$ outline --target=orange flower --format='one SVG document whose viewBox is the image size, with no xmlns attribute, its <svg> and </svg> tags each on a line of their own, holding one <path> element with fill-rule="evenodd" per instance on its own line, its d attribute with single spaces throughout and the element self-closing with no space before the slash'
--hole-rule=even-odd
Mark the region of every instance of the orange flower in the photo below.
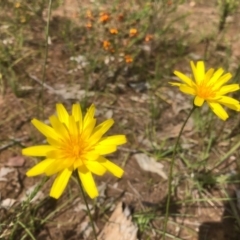
<svg viewBox="0 0 240 240">
<path fill-rule="evenodd" d="M 126 63 L 130 63 L 133 62 L 133 58 L 129 55 L 125 55 L 125 61 Z"/>
<path fill-rule="evenodd" d="M 87 10 L 86 13 L 86 18 L 90 19 L 91 21 L 93 18 L 93 16 L 91 11 L 89 10 Z"/>
<path fill-rule="evenodd" d="M 112 28 L 108 30 L 110 31 L 109 32 L 112 34 L 118 34 L 118 30 L 116 28 Z"/>
<path fill-rule="evenodd" d="M 152 40 L 153 38 L 153 36 L 149 34 L 148 33 L 145 37 L 145 42 L 148 42 Z"/>
<path fill-rule="evenodd" d="M 92 24 L 93 23 L 89 22 L 86 24 L 86 28 L 91 29 L 92 28 Z"/>
<path fill-rule="evenodd" d="M 110 17 L 111 16 L 107 13 L 102 12 L 101 14 L 100 12 L 100 20 L 99 21 L 103 23 L 105 23 L 109 21 Z"/>
<path fill-rule="evenodd" d="M 133 28 L 132 27 L 129 31 L 130 38 L 131 37 L 132 37 L 136 36 L 138 32 L 137 29 Z"/>
<path fill-rule="evenodd" d="M 108 41 L 103 41 L 103 47 L 105 50 L 109 50 L 111 45 L 112 44 Z"/>
</svg>

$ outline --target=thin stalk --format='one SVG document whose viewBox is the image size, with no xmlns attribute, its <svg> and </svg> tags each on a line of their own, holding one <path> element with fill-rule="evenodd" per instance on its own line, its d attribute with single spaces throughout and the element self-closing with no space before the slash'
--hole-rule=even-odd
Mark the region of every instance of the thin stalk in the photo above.
<svg viewBox="0 0 240 240">
<path fill-rule="evenodd" d="M 49 0 L 48 9 L 47 21 L 46 30 L 45 48 L 45 53 L 43 66 L 42 75 L 42 84 L 40 93 L 39 98 L 40 102 L 38 102 L 38 107 L 40 103 L 41 104 L 42 110 L 42 116 L 43 114 L 43 106 L 44 106 L 43 102 L 43 98 L 44 88 L 46 77 L 46 69 L 48 53 L 49 32 L 50 18 L 51 16 L 52 0 Z"/>
<path fill-rule="evenodd" d="M 177 153 L 177 148 L 179 144 L 180 138 L 183 132 L 184 128 L 190 117 L 196 108 L 196 106 L 193 106 L 193 107 L 189 113 L 181 128 L 175 144 L 174 147 L 173 153 L 171 161 L 169 174 L 168 179 L 168 192 L 166 208 L 166 212 L 164 226 L 164 240 L 165 238 L 165 234 L 167 229 L 167 225 L 169 214 L 170 201 L 172 189 L 172 184 L 171 186 L 172 181 L 173 169 L 175 161 L 176 151 Z"/>
<path fill-rule="evenodd" d="M 84 190 L 81 182 L 78 175 L 77 170 L 75 170 L 74 173 L 76 178 L 78 182 L 78 184 L 80 188 L 80 190 L 82 194 L 84 202 L 86 206 L 88 215 L 90 220 L 94 235 L 95 240 L 97 240 L 97 236 L 95 228 L 92 217 L 88 204 Z"/>
</svg>

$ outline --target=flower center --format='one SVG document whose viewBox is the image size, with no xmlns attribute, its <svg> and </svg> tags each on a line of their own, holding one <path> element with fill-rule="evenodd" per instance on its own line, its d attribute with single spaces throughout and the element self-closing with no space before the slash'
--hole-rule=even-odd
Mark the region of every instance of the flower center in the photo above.
<svg viewBox="0 0 240 240">
<path fill-rule="evenodd" d="M 216 92 L 213 90 L 212 85 L 208 85 L 208 82 L 206 80 L 202 81 L 198 86 L 197 84 L 197 95 L 202 98 L 205 99 L 207 99 L 212 98 L 216 96 Z"/>
<path fill-rule="evenodd" d="M 80 158 L 84 153 L 87 147 L 87 143 L 82 140 L 80 136 L 70 136 L 70 137 L 66 142 L 64 145 L 63 151 L 65 152 L 66 157 L 70 159 L 74 159 L 76 160 Z"/>
<path fill-rule="evenodd" d="M 77 157 L 81 155 L 81 149 L 79 145 L 73 145 L 72 148 L 72 155 L 75 157 Z"/>
</svg>

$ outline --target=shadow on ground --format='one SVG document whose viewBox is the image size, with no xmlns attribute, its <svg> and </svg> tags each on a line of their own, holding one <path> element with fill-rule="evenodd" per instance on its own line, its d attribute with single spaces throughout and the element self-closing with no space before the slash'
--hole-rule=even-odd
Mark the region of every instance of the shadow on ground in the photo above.
<svg viewBox="0 0 240 240">
<path fill-rule="evenodd" d="M 237 210 L 236 204 L 237 203 L 228 201 L 224 206 L 224 211 L 221 222 L 204 222 L 200 225 L 199 230 L 199 235 L 198 240 L 240 240 L 240 230 L 238 225 L 237 224 L 236 220 L 236 216 L 234 216 L 234 211 L 233 209 Z M 235 205 L 235 207 L 234 208 L 231 206 Z M 233 197 L 236 198 L 235 194 Z"/>
</svg>

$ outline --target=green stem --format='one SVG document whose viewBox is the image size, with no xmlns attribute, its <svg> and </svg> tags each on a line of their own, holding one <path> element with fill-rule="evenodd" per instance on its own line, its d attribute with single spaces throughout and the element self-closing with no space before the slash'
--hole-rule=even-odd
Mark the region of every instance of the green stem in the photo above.
<svg viewBox="0 0 240 240">
<path fill-rule="evenodd" d="M 172 190 L 172 184 L 171 186 L 172 181 L 173 169 L 175 161 L 176 151 L 177 153 L 177 148 L 179 144 L 180 138 L 183 132 L 184 128 L 190 117 L 196 108 L 196 106 L 193 106 L 193 107 L 189 113 L 181 128 L 175 144 L 171 161 L 169 174 L 168 179 L 168 193 L 166 207 L 166 212 L 164 226 L 164 240 L 165 238 L 165 234 L 167 229 L 167 225 L 169 214 L 170 201 Z"/>
<path fill-rule="evenodd" d="M 84 190 L 81 182 L 78 175 L 77 170 L 75 170 L 74 173 L 76 178 L 78 182 L 78 184 L 80 188 L 80 190 L 82 194 L 84 202 L 86 206 L 88 215 L 90 220 L 93 231 L 94 236 L 95 240 L 97 240 L 97 236 L 94 224 L 90 210 L 88 204 Z"/>
<path fill-rule="evenodd" d="M 44 86 L 46 78 L 46 69 L 48 54 L 49 42 L 48 44 L 49 38 L 49 30 L 51 13 L 52 5 L 52 0 L 49 0 L 48 9 L 47 21 L 46 30 L 45 47 L 45 51 L 44 62 L 42 72 L 42 84 L 40 93 L 38 101 L 38 108 L 40 103 L 41 104 L 42 112 L 41 111 L 43 117 L 44 102 L 43 97 L 44 91 Z"/>
</svg>

